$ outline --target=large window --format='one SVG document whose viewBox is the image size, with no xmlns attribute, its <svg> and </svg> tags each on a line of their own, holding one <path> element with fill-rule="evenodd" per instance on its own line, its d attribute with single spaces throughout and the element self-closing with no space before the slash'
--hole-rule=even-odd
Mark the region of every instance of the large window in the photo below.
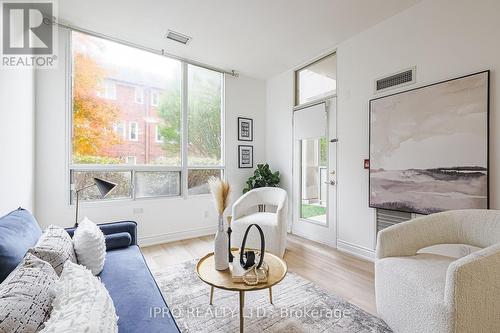
<svg viewBox="0 0 500 333">
<path fill-rule="evenodd" d="M 301 105 L 309 102 L 316 101 L 322 98 L 329 97 L 336 94 L 336 71 L 336 54 L 333 53 L 305 67 L 300 69 L 295 72 L 295 105 Z"/>
<path fill-rule="evenodd" d="M 223 74 L 176 60 L 78 32 L 72 32 L 72 134 L 70 164 L 71 182 L 76 189 L 91 182 L 92 177 L 99 177 L 115 182 L 118 186 L 109 197 L 113 199 L 195 195 L 208 193 L 207 180 L 211 175 L 222 176 L 224 167 L 223 154 Z M 97 194 L 90 190 L 80 196 L 85 200 L 98 200 Z"/>
</svg>

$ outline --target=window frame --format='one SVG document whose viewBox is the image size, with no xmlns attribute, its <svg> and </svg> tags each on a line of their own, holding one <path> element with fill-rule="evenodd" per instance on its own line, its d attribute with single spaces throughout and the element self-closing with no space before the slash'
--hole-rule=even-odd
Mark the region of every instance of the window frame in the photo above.
<svg viewBox="0 0 500 333">
<path fill-rule="evenodd" d="M 329 57 L 335 55 L 337 58 L 337 51 L 336 49 L 332 51 L 322 55 L 319 57 L 299 67 L 294 70 L 293 79 L 293 100 L 294 110 L 303 108 L 317 103 L 323 101 L 336 97 L 337 95 L 338 85 L 334 93 L 332 93 L 301 104 L 299 101 L 298 86 L 298 75 L 300 71 L 305 69 L 310 66 L 322 61 Z M 336 62 L 338 66 L 338 60 L 336 57 Z"/>
<path fill-rule="evenodd" d="M 68 98 L 66 98 L 67 116 L 67 146 L 67 180 L 68 188 L 67 195 L 68 205 L 73 206 L 72 195 L 76 186 L 72 182 L 72 172 L 82 171 L 87 172 L 106 172 L 119 171 L 131 173 L 131 196 L 124 198 L 107 198 L 86 200 L 79 203 L 84 205 L 102 202 L 113 202 L 145 200 L 170 200 L 181 199 L 185 200 L 191 197 L 208 197 L 212 194 L 188 194 L 188 171 L 196 169 L 207 170 L 220 170 L 223 179 L 226 178 L 226 109 L 225 92 L 226 74 L 218 70 L 200 67 L 221 74 L 221 103 L 220 107 L 221 131 L 221 164 L 209 166 L 201 165 L 188 165 L 188 135 L 187 131 L 188 119 L 188 62 L 164 55 L 164 57 L 179 61 L 181 66 L 181 162 L 179 166 L 156 165 L 144 165 L 138 164 L 134 165 L 120 164 L 72 164 L 73 144 L 72 136 L 73 126 L 73 58 L 72 31 L 70 30 L 67 35 L 68 46 L 65 51 L 66 63 L 66 89 Z M 140 171 L 175 172 L 180 172 L 180 195 L 170 196 L 161 195 L 148 197 L 136 197 L 135 185 L 136 181 L 135 173 Z M 119 42 L 91 34 L 86 34 L 91 36 L 115 43 Z M 123 43 L 123 45 L 139 50 L 141 49 Z M 125 135 L 128 139 L 128 128 L 125 128 Z M 137 125 L 137 140 L 139 137 L 139 129 Z M 116 83 L 114 81 L 116 98 Z M 123 121 L 126 127 L 127 122 Z"/>
<path fill-rule="evenodd" d="M 134 142 L 138 142 L 139 140 L 139 127 L 138 122 L 134 121 L 129 121 L 128 124 L 128 141 Z M 132 135 L 132 125 L 135 125 L 135 137 L 133 140 Z"/>
<path fill-rule="evenodd" d="M 137 165 L 137 156 L 131 155 L 127 156 L 126 157 L 126 163 L 124 164 L 129 165 Z M 129 159 L 133 159 L 133 163 L 129 163 Z"/>
<path fill-rule="evenodd" d="M 221 174 L 221 178 L 224 179 L 225 179 L 226 175 L 226 170 L 222 168 L 214 167 L 187 167 L 186 172 L 186 179 L 188 181 L 189 171 L 196 170 L 218 170 Z M 186 195 L 191 196 L 189 197 L 197 196 L 208 196 L 212 195 L 210 193 L 206 194 L 189 194 L 189 187 L 186 181 Z"/>
<path fill-rule="evenodd" d="M 132 178 L 133 196 L 134 200 L 147 200 L 161 198 L 181 198 L 182 196 L 182 171 L 169 170 L 165 171 L 151 170 L 134 170 L 132 173 Z M 179 185 L 179 191 L 180 195 L 160 194 L 148 196 L 138 196 L 136 191 L 137 183 L 137 178 L 136 173 L 140 173 L 141 172 L 178 172 L 180 180 Z"/>
</svg>

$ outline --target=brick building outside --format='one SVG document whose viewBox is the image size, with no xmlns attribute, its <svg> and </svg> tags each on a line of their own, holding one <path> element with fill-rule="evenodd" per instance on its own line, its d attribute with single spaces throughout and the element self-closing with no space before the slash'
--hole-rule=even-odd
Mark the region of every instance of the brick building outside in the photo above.
<svg viewBox="0 0 500 333">
<path fill-rule="evenodd" d="M 106 150 L 106 156 L 120 159 L 120 163 L 129 164 L 165 164 L 166 154 L 162 137 L 159 132 L 159 126 L 162 121 L 158 113 L 161 94 L 170 83 L 153 73 L 139 73 L 129 69 L 108 64 L 101 64 L 108 74 L 103 83 L 100 90 L 96 92 L 98 97 L 113 101 L 119 110 L 119 119 L 112 127 L 120 139 L 120 143 L 109 146 Z"/>
</svg>

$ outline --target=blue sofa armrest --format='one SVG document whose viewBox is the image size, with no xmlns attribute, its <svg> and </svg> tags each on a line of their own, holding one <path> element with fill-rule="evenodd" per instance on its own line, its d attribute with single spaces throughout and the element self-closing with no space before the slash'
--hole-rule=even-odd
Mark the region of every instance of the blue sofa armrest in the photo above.
<svg viewBox="0 0 500 333">
<path fill-rule="evenodd" d="M 117 222 L 98 224 L 98 226 L 106 237 L 106 244 L 107 250 L 109 250 L 120 247 L 124 247 L 130 245 L 137 245 L 137 223 L 134 221 L 121 221 Z M 73 228 L 66 228 L 66 230 L 72 238 L 76 228 L 72 227 Z"/>
</svg>

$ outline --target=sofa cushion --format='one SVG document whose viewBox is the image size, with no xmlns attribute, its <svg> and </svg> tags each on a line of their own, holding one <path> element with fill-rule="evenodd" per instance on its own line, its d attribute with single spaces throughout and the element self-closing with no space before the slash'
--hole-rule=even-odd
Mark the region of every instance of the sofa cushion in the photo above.
<svg viewBox="0 0 500 333">
<path fill-rule="evenodd" d="M 2 282 L 19 264 L 30 247 L 33 247 L 41 236 L 42 232 L 37 222 L 30 212 L 24 209 L 20 208 L 0 218 L 0 282 Z"/>
<path fill-rule="evenodd" d="M 14 270 L 4 282 L 0 284 L 0 332 L 14 332 L 33 333 L 38 331 L 42 327 L 44 322 L 48 319 L 53 298 L 50 291 L 52 287 L 57 281 L 57 276 L 54 270 L 50 264 L 28 253 L 21 264 Z"/>
<path fill-rule="evenodd" d="M 60 279 L 54 285 L 54 291 L 55 297 L 52 304 L 53 308 L 51 312 L 49 320 L 45 322 L 45 328 L 39 333 L 114 333 L 118 332 L 117 323 L 117 318 L 114 305 L 108 291 L 98 278 L 93 275 L 91 271 L 80 265 L 67 261 L 64 266 Z"/>
<path fill-rule="evenodd" d="M 100 275 L 101 280 L 108 290 L 114 303 L 118 317 L 118 327 L 120 333 L 133 332 L 141 332 L 145 331 L 153 333 L 158 332 L 179 332 L 176 324 L 169 311 L 161 293 L 137 245 L 133 245 L 126 248 L 108 251 L 106 257 L 104 267 Z M 158 315 L 153 314 L 156 309 L 160 309 L 162 313 Z"/>
<path fill-rule="evenodd" d="M 71 238 L 63 228 L 52 225 L 49 225 L 43 233 L 34 248 L 30 248 L 28 252 L 51 264 L 58 276 L 61 274 L 64 264 L 68 260 L 76 264 L 76 256 L 73 247 L 73 243 Z"/>
</svg>

